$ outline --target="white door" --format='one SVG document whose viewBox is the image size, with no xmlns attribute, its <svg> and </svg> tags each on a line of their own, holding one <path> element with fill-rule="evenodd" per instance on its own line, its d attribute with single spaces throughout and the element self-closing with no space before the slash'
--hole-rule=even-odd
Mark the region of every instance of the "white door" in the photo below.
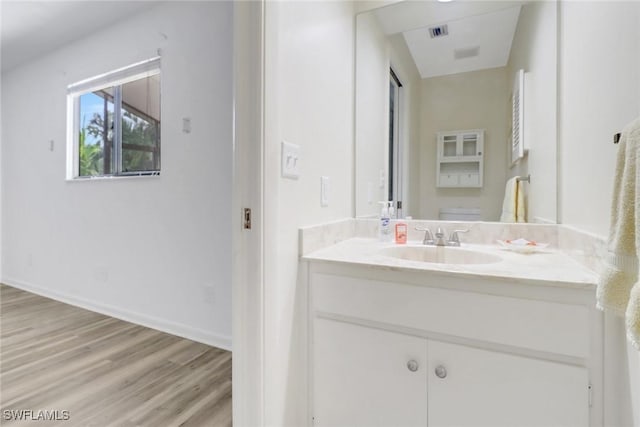
<svg viewBox="0 0 640 427">
<path fill-rule="evenodd" d="M 313 406 L 314 426 L 379 427 L 427 426 L 427 403 L 426 340 L 409 336 L 326 319 L 314 319 L 313 364 Z"/>
<path fill-rule="evenodd" d="M 585 368 L 433 341 L 429 341 L 429 427 L 454 426 L 489 426 L 493 427 L 508 426 L 568 426 L 589 426 L 588 376 Z"/>
</svg>

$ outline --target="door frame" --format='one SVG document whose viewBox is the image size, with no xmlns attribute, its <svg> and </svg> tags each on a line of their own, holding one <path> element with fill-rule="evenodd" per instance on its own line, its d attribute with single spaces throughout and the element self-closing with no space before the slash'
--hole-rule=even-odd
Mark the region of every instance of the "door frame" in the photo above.
<svg viewBox="0 0 640 427">
<path fill-rule="evenodd" d="M 233 122 L 232 247 L 233 262 L 232 269 L 232 353 L 233 425 L 238 426 L 263 426 L 265 421 L 264 408 L 264 376 L 265 372 L 264 321 L 264 176 L 264 80 L 265 72 L 264 49 L 264 0 L 254 1 L 234 1 L 233 33 L 234 37 L 233 50 Z M 244 228 L 245 208 L 251 209 L 251 230 Z"/>
<path fill-rule="evenodd" d="M 391 65 L 389 78 L 390 86 L 390 96 L 392 90 L 394 95 L 393 110 L 393 117 L 389 116 L 390 124 L 393 123 L 393 129 L 390 129 L 388 171 L 389 189 L 388 187 L 389 199 L 394 201 L 394 206 L 398 218 L 403 217 L 404 210 L 403 201 L 404 197 L 403 190 L 404 171 L 403 154 L 404 147 L 402 131 L 403 125 L 402 120 L 404 112 L 403 109 L 403 99 L 402 95 L 403 89 L 403 84 Z M 391 105 L 391 98 L 388 103 Z"/>
</svg>

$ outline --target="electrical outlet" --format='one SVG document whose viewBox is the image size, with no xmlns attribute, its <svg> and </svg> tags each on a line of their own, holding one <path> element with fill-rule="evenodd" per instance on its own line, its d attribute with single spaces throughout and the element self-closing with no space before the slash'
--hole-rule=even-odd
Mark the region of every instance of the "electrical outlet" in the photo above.
<svg viewBox="0 0 640 427">
<path fill-rule="evenodd" d="M 95 281 L 102 283 L 104 283 L 108 281 L 109 277 L 108 269 L 107 268 L 102 266 L 99 266 L 94 269 L 94 277 Z"/>
<path fill-rule="evenodd" d="M 182 132 L 186 134 L 192 133 L 191 132 L 191 119 L 188 117 L 186 117 L 182 119 Z"/>
<path fill-rule="evenodd" d="M 202 289 L 203 293 L 203 301 L 208 304 L 214 305 L 216 301 L 216 296 L 215 287 L 211 284 L 205 284 Z"/>
</svg>

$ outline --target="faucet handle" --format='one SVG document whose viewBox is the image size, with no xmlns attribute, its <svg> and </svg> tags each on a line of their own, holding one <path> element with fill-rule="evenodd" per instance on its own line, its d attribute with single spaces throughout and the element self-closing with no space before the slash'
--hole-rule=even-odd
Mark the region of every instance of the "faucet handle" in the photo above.
<svg viewBox="0 0 640 427">
<path fill-rule="evenodd" d="M 459 230 L 454 230 L 451 234 L 450 238 L 449 239 L 449 245 L 454 246 L 460 246 L 459 232 L 460 233 L 465 233 L 469 231 L 468 229 L 461 229 Z"/>
<path fill-rule="evenodd" d="M 433 245 L 435 242 L 432 234 L 429 228 L 423 228 L 415 227 L 416 232 L 417 231 L 424 231 L 425 235 L 423 240 L 423 244 L 426 245 Z"/>
</svg>

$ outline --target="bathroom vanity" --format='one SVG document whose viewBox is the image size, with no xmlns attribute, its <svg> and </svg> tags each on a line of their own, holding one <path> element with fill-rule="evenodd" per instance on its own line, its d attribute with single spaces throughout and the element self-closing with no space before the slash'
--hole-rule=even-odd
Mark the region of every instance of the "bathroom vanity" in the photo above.
<svg viewBox="0 0 640 427">
<path fill-rule="evenodd" d="M 528 255 L 508 252 L 493 245 L 465 245 L 461 248 L 440 248 L 444 251 L 465 251 L 445 263 L 419 261 L 424 251 L 417 242 L 398 252 L 395 244 L 378 242 L 374 239 L 352 238 L 303 256 L 309 295 L 309 333 L 310 423 L 320 426 L 602 426 L 602 315 L 595 308 L 595 274 L 565 254 L 554 250 Z"/>
</svg>

